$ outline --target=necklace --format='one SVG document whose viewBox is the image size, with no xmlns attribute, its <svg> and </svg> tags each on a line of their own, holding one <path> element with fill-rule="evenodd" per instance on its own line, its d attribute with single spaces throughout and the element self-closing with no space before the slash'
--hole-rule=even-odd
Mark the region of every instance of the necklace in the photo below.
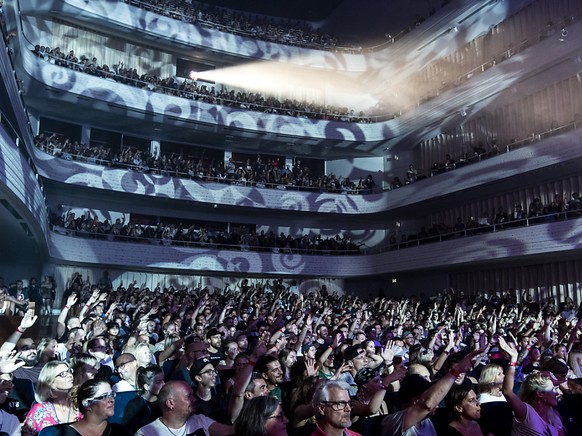
<svg viewBox="0 0 582 436">
<path fill-rule="evenodd" d="M 54 402 L 51 401 L 52 408 L 54 413 L 57 424 L 60 424 L 61 422 L 57 412 L 57 410 Z M 67 407 L 68 411 L 67 414 L 67 418 L 66 423 L 70 422 L 71 406 L 71 401 L 69 401 L 69 405 Z"/>
<path fill-rule="evenodd" d="M 184 427 L 182 432 L 181 435 L 179 430 L 178 428 L 178 432 L 175 432 L 170 429 L 165 423 L 162 418 L 160 418 L 160 422 L 165 426 L 172 435 L 177 436 L 185 436 L 186 434 L 186 427 L 184 423 L 183 427 Z"/>
</svg>

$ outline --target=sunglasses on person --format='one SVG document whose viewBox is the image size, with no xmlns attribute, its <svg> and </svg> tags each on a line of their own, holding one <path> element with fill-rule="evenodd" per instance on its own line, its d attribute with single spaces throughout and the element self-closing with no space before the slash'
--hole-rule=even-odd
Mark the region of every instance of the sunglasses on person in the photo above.
<svg viewBox="0 0 582 436">
<path fill-rule="evenodd" d="M 68 376 L 73 374 L 73 369 L 70 368 L 62 372 L 57 374 L 56 377 L 65 378 Z"/>
<path fill-rule="evenodd" d="M 105 394 L 95 397 L 89 401 L 92 401 L 90 402 L 102 401 L 106 401 L 110 399 L 115 399 L 116 395 L 115 392 L 112 391 Z"/>
</svg>

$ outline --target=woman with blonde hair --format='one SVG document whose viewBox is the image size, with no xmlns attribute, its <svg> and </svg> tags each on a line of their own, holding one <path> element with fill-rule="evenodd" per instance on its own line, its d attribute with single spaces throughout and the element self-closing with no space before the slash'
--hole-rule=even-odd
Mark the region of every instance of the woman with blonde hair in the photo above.
<svg viewBox="0 0 582 436">
<path fill-rule="evenodd" d="M 561 418 L 556 408 L 558 404 L 558 397 L 555 386 L 550 377 L 540 372 L 530 374 L 522 384 L 518 396 L 513 392 L 514 382 L 518 353 L 516 349 L 508 344 L 503 337 L 499 337 L 499 344 L 502 349 L 510 358 L 510 364 L 505 375 L 503 386 L 503 393 L 514 413 L 513 434 L 532 434 L 559 436 L 563 436 L 565 433 Z"/>
<path fill-rule="evenodd" d="M 502 367 L 497 364 L 488 364 L 482 369 L 478 383 L 478 398 L 481 408 L 480 418 L 477 420 L 482 431 L 486 435 L 490 433 L 496 436 L 510 436 L 513 420 L 513 412 L 502 393 L 502 387 L 504 379 L 504 372 Z"/>
<path fill-rule="evenodd" d="M 63 423 L 68 423 L 77 421 L 82 416 L 74 405 L 70 395 L 71 390 L 73 387 L 73 372 L 67 363 L 62 361 L 50 361 L 41 370 L 36 387 L 35 397 L 36 403 L 32 407 L 25 419 L 22 430 L 22 435 L 37 435 L 43 428 Z"/>
</svg>

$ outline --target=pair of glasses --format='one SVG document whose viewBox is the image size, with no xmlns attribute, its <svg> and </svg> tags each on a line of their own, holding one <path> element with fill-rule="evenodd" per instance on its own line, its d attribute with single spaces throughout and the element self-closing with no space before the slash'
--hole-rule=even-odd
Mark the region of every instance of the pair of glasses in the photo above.
<svg viewBox="0 0 582 436">
<path fill-rule="evenodd" d="M 135 361 L 135 359 L 133 360 L 131 360 L 118 365 L 117 369 L 118 373 L 119 371 L 124 369 L 126 365 L 130 364 L 130 363 Z"/>
<path fill-rule="evenodd" d="M 68 376 L 73 374 L 73 369 L 71 368 L 68 369 L 56 375 L 56 377 L 64 378 Z"/>
<path fill-rule="evenodd" d="M 217 371 L 215 369 L 211 369 L 200 373 L 200 375 L 209 374 L 209 375 L 213 375 L 217 374 Z"/>
<path fill-rule="evenodd" d="M 98 401 L 106 401 L 110 399 L 115 399 L 116 395 L 115 392 L 111 391 L 107 393 L 96 397 L 90 400 L 91 401 L 93 402 Z"/>
<path fill-rule="evenodd" d="M 351 401 L 338 401 L 334 402 L 330 401 L 322 401 L 321 404 L 324 404 L 330 406 L 333 410 L 338 411 L 342 411 L 346 409 L 346 407 L 351 406 Z"/>
</svg>

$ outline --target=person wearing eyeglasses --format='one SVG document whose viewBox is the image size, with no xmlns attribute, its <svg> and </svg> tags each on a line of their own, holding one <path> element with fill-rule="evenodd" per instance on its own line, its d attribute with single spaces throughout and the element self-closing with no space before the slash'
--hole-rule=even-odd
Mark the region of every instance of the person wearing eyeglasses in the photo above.
<svg viewBox="0 0 582 436">
<path fill-rule="evenodd" d="M 313 395 L 312 404 L 317 416 L 317 423 L 315 431 L 310 436 L 360 436 L 359 433 L 349 430 L 352 424 L 351 415 L 350 394 L 349 396 L 350 385 L 341 381 L 330 380 L 322 383 L 317 387 Z"/>
<path fill-rule="evenodd" d="M 268 395 L 256 397 L 246 401 L 235 424 L 235 434 L 249 436 L 287 436 L 287 425 L 289 421 L 283 412 L 282 408 L 278 400 L 274 397 Z"/>
<path fill-rule="evenodd" d="M 117 393 L 124 392 L 137 391 L 137 385 L 136 380 L 138 365 L 137 361 L 133 354 L 129 353 L 123 353 L 115 360 L 116 370 L 121 380 L 113 385 L 113 391 Z"/>
<path fill-rule="evenodd" d="M 115 398 L 115 394 L 108 383 L 102 380 L 96 379 L 92 379 L 82 384 L 77 392 L 76 401 L 79 411 L 84 417 L 78 421 L 61 427 L 56 431 L 55 436 L 124 436 L 128 434 L 126 429 L 122 426 L 118 424 L 110 424 L 107 419 L 114 415 Z"/>
<path fill-rule="evenodd" d="M 210 359 L 205 357 L 194 362 L 190 370 L 190 376 L 195 385 L 196 409 L 197 413 L 203 414 L 218 422 L 227 423 L 226 413 L 227 405 L 226 401 L 216 394 L 215 390 L 217 379 L 217 372 L 213 364 Z"/>
<path fill-rule="evenodd" d="M 81 418 L 80 412 L 75 406 L 70 396 L 70 392 L 73 386 L 73 373 L 68 364 L 62 361 L 50 361 L 41 370 L 36 387 L 35 396 L 36 404 L 33 405 L 26 417 L 22 430 L 22 434 L 29 436 L 38 434 L 43 428 L 57 424 L 74 422 Z"/>
</svg>

